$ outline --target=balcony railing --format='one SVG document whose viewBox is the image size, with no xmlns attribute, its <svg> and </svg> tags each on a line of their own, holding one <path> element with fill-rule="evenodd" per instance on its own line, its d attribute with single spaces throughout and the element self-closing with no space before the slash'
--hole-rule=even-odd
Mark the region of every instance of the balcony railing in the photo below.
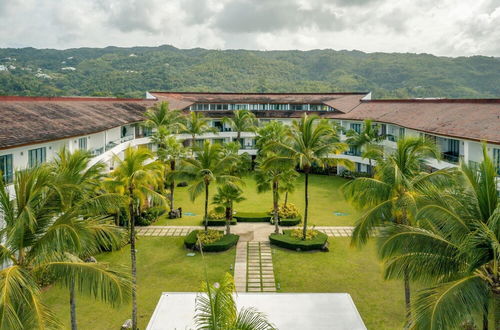
<svg viewBox="0 0 500 330">
<path fill-rule="evenodd" d="M 96 148 L 89 150 L 90 153 L 92 157 L 95 157 L 100 155 L 104 153 L 104 147 L 100 147 L 102 148 Z"/>
<path fill-rule="evenodd" d="M 128 135 L 119 139 L 111 141 L 106 144 L 105 149 L 107 151 L 113 148 L 122 143 L 124 143 L 134 139 L 134 135 Z"/>
<path fill-rule="evenodd" d="M 461 156 L 454 154 L 449 153 L 447 152 L 443 152 L 442 155 L 443 160 L 450 163 L 457 164 L 458 164 L 461 158 Z"/>
</svg>

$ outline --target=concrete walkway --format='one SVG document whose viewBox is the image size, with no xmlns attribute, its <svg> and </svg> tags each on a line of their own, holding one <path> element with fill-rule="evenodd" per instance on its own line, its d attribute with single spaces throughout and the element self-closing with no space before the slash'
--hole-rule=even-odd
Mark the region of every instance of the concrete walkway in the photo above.
<svg viewBox="0 0 500 330">
<path fill-rule="evenodd" d="M 268 223 L 241 223 L 231 227 L 231 232 L 240 235 L 240 240 L 263 242 L 268 241 L 268 236 L 274 231 L 274 227 Z M 184 236 L 193 230 L 198 229 L 203 229 L 203 226 L 149 226 L 147 227 L 136 227 L 137 235 L 142 236 Z M 348 226 L 316 226 L 314 228 L 332 237 L 351 237 L 354 227 Z M 302 227 L 280 227 L 281 230 Z M 224 230 L 226 227 L 210 227 L 215 229 Z"/>
</svg>

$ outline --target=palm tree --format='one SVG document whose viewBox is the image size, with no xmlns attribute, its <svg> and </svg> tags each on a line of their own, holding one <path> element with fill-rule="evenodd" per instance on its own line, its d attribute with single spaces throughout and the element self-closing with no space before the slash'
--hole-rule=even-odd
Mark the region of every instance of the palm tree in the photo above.
<svg viewBox="0 0 500 330">
<path fill-rule="evenodd" d="M 259 193 L 265 192 L 271 190 L 273 197 L 273 219 L 275 226 L 275 233 L 279 234 L 279 193 L 282 189 L 281 183 L 285 182 L 291 178 L 296 178 L 298 175 L 291 164 L 292 163 L 270 162 L 266 157 L 261 157 L 257 161 L 258 165 L 255 172 L 255 179 L 257 183 L 257 189 Z"/>
<path fill-rule="evenodd" d="M 94 215 L 93 210 L 110 207 L 110 198 L 93 197 L 86 199 L 67 197 L 72 194 L 79 195 L 81 191 L 71 192 L 64 191 L 64 187 L 55 182 L 53 174 L 47 166 L 40 166 L 16 173 L 13 185 L 16 197 L 12 199 L 6 186 L 0 178 L 0 211 L 4 216 L 4 226 L 0 232 L 2 243 L 0 247 L 0 263 L 7 266 L 0 271 L 0 287 L 2 291 L 0 302 L 0 329 L 24 329 L 57 328 L 62 326 L 53 313 L 41 300 L 42 289 L 38 281 L 43 278 L 53 278 L 55 283 L 70 288 L 74 286 L 79 292 L 115 305 L 121 304 L 127 296 L 130 283 L 124 273 L 103 263 L 87 263 L 81 260 L 78 255 L 84 253 L 93 253 L 99 250 L 101 246 L 115 246 L 116 227 L 109 225 L 103 217 Z"/>
<path fill-rule="evenodd" d="M 230 228 L 231 222 L 233 218 L 233 204 L 241 202 L 246 199 L 242 195 L 243 191 L 238 187 L 234 185 L 230 184 L 223 184 L 217 188 L 217 192 L 213 199 L 213 203 L 219 206 L 217 209 L 218 213 L 220 211 L 225 212 L 226 224 L 226 234 L 230 234 Z"/>
<path fill-rule="evenodd" d="M 179 141 L 176 137 L 172 136 L 166 136 L 160 141 L 162 147 L 157 150 L 157 159 L 169 165 L 169 171 L 166 178 L 166 182 L 169 186 L 170 193 L 169 194 L 169 198 L 170 214 L 171 216 L 175 213 L 174 208 L 174 200 L 175 180 L 178 173 L 177 169 L 177 165 L 186 157 L 186 148 Z"/>
<path fill-rule="evenodd" d="M 218 144 L 211 144 L 206 140 L 203 147 L 197 150 L 197 159 L 185 159 L 182 171 L 182 175 L 193 181 L 188 191 L 193 202 L 204 190 L 205 196 L 204 217 L 205 231 L 208 231 L 208 212 L 209 188 L 211 183 L 229 183 L 240 182 L 239 178 L 232 175 L 228 174 L 228 170 L 236 158 L 232 155 L 224 155 L 222 146 Z"/>
<path fill-rule="evenodd" d="M 288 202 L 288 198 L 289 194 L 294 193 L 296 188 L 296 180 L 299 176 L 298 173 L 294 172 L 292 173 L 294 174 L 290 173 L 290 175 L 285 176 L 281 182 L 279 190 L 280 192 L 285 194 L 284 202 L 283 203 L 284 207 L 286 207 Z"/>
<path fill-rule="evenodd" d="M 287 142 L 277 141 L 269 144 L 269 148 L 277 148 L 279 151 L 279 156 L 270 158 L 267 162 L 290 162 L 304 172 L 305 178 L 305 183 L 304 197 L 305 203 L 303 233 L 303 239 L 306 239 L 308 219 L 309 193 L 309 175 L 314 165 L 315 166 L 323 167 L 332 162 L 342 163 L 349 167 L 348 163 L 338 159 L 334 159 L 330 157 L 333 154 L 339 154 L 345 150 L 347 146 L 339 140 L 336 130 L 325 120 L 319 120 L 317 116 L 309 116 L 305 114 L 299 121 L 294 121 L 292 126 L 289 131 Z"/>
<path fill-rule="evenodd" d="M 234 281 L 231 275 L 226 273 L 222 281 L 216 285 L 209 284 L 208 280 L 203 282 L 202 287 L 202 293 L 198 294 L 196 301 L 196 311 L 195 320 L 197 329 L 214 330 L 224 330 L 228 329 L 241 330 L 271 330 L 276 328 L 267 320 L 265 315 L 254 308 L 242 308 L 238 313 L 233 294 L 235 290 Z"/>
<path fill-rule="evenodd" d="M 162 170 L 161 164 L 157 162 L 152 162 L 153 155 L 148 149 L 128 147 L 124 152 L 124 158 L 115 157 L 116 167 L 111 174 L 112 180 L 105 183 L 110 186 L 117 186 L 122 187 L 124 194 L 127 198 L 129 213 L 129 222 L 128 220 L 130 239 L 131 269 L 132 279 L 132 329 L 137 329 L 137 290 L 136 286 L 137 272 L 136 268 L 135 215 L 140 204 L 149 198 L 164 203 L 164 197 L 155 191 L 154 188 L 163 185 Z"/>
<path fill-rule="evenodd" d="M 192 111 L 185 120 L 184 126 L 181 128 L 181 132 L 191 135 L 191 140 L 190 145 L 193 149 L 195 146 L 196 136 L 211 132 L 213 133 L 217 133 L 217 129 L 213 127 L 210 127 L 209 123 L 209 119 L 205 118 L 201 112 Z"/>
<path fill-rule="evenodd" d="M 363 246 L 377 228 L 391 223 L 409 226 L 415 225 L 415 217 L 419 204 L 425 197 L 424 188 L 429 185 L 445 186 L 451 174 L 449 170 L 443 170 L 432 173 L 422 172 L 428 157 L 438 157 L 439 153 L 435 145 L 423 139 L 411 137 L 407 137 L 398 141 L 397 148 L 395 152 L 377 160 L 374 178 L 358 178 L 349 182 L 342 187 L 345 198 L 358 208 L 365 211 L 356 222 L 352 238 L 352 245 Z M 410 298 L 410 273 L 406 270 L 403 277 L 405 290 L 405 299 L 407 318 L 409 322 L 411 317 Z"/>
<path fill-rule="evenodd" d="M 166 129 L 170 134 L 178 132 L 183 126 L 184 119 L 179 110 L 170 110 L 168 102 L 163 101 L 162 103 L 157 103 L 152 107 L 147 110 L 145 114 L 146 120 L 143 126 L 154 129 L 158 132 L 162 128 Z"/>
<path fill-rule="evenodd" d="M 460 177 L 450 189 L 429 189 L 426 201 L 417 214 L 418 228 L 401 224 L 390 227 L 384 233 L 384 239 L 380 250 L 386 264 L 385 274 L 386 278 L 400 278 L 406 271 L 412 279 L 419 280 L 432 285 L 420 292 L 415 302 L 415 311 L 414 326 L 424 329 L 445 329 L 455 328 L 465 320 L 483 315 L 483 329 L 500 329 L 500 270 L 499 266 L 500 254 L 500 201 L 498 197 L 495 166 L 488 155 L 486 147 L 483 146 L 483 161 L 477 170 L 464 163 L 460 164 Z M 493 325 L 489 327 L 489 320 L 493 320 Z"/>
<path fill-rule="evenodd" d="M 238 143 L 242 146 L 241 132 L 249 132 L 254 131 L 257 121 L 255 115 L 247 110 L 234 110 L 233 113 L 233 117 L 224 117 L 223 122 L 231 126 L 232 130 L 237 132 L 237 136 L 236 139 Z"/>
<path fill-rule="evenodd" d="M 57 194 L 56 203 L 58 212 L 62 215 L 81 217 L 86 217 L 90 214 L 97 216 L 101 215 L 106 217 L 108 213 L 108 206 L 123 203 L 123 198 L 116 194 L 96 194 L 100 185 L 100 181 L 103 177 L 104 164 L 99 163 L 89 166 L 90 159 L 90 154 L 82 151 L 76 151 L 72 154 L 64 147 L 56 156 L 53 162 L 49 164 Z M 76 311 L 75 284 L 74 279 L 70 279 L 69 283 L 70 297 L 70 305 L 71 329 L 77 330 Z M 99 237 L 95 237 L 95 239 L 87 241 L 92 246 L 83 246 L 75 247 L 74 253 L 83 259 L 85 259 L 91 256 L 91 251 L 98 251 L 100 246 L 94 244 L 99 241 Z M 121 230 L 117 227 L 106 226 L 107 232 L 102 232 L 101 228 L 92 228 L 100 235 L 105 234 L 112 235 L 109 239 L 118 245 L 121 240 Z M 85 201 L 93 200 L 99 203 L 90 204 Z M 78 206 L 85 206 L 81 210 L 77 209 Z"/>
<path fill-rule="evenodd" d="M 349 146 L 356 148 L 363 149 L 363 157 L 368 158 L 369 162 L 369 173 L 372 177 L 372 158 L 368 151 L 375 146 L 379 142 L 385 138 L 384 136 L 378 133 L 378 125 L 373 125 L 371 119 L 366 119 L 363 123 L 363 128 L 361 132 L 356 131 L 351 129 L 346 134 L 347 138 L 346 141 Z"/>
</svg>

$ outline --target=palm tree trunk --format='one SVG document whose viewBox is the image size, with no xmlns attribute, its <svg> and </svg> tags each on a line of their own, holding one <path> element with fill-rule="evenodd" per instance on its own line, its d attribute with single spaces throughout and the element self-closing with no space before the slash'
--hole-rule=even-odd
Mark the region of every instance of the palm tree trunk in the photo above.
<svg viewBox="0 0 500 330">
<path fill-rule="evenodd" d="M 239 130 L 237 133 L 237 140 L 240 145 L 240 147 L 241 149 L 243 145 L 242 144 L 241 137 L 241 133 Z"/>
<path fill-rule="evenodd" d="M 75 287 L 75 283 L 73 277 L 70 281 L 69 285 L 70 297 L 70 308 L 71 328 L 73 330 L 77 330 L 76 310 L 76 306 Z"/>
<path fill-rule="evenodd" d="M 285 192 L 284 207 L 288 206 L 287 205 L 288 195 L 288 191 Z"/>
<path fill-rule="evenodd" d="M 494 322 L 494 329 L 500 329 L 500 293 L 496 292 L 494 292 L 493 295 L 493 305 L 492 303 Z"/>
<path fill-rule="evenodd" d="M 488 308 L 486 305 L 486 309 L 483 314 L 483 319 L 482 323 L 483 327 L 483 330 L 488 330 L 489 326 L 488 313 Z"/>
<path fill-rule="evenodd" d="M 169 195 L 170 203 L 170 207 L 172 214 L 174 210 L 174 196 L 175 182 L 172 178 L 172 180 L 170 184 L 170 197 Z M 170 163 L 170 165 L 171 171 L 175 171 L 176 166 L 175 165 L 175 160 L 171 160 Z"/>
<path fill-rule="evenodd" d="M 133 188 L 130 186 L 129 191 L 131 200 L 129 205 L 130 211 L 130 239 L 131 263 L 132 285 L 132 329 L 135 330 L 137 329 L 137 289 L 136 285 L 137 281 L 136 259 L 135 236 L 135 220 L 133 194 Z"/>
<path fill-rule="evenodd" d="M 230 229 L 232 214 L 232 207 L 226 207 L 226 235 L 229 235 L 230 233 Z"/>
<path fill-rule="evenodd" d="M 205 182 L 205 199 L 204 212 L 204 216 L 205 232 L 209 231 L 208 230 L 208 209 L 209 191 L 209 183 L 207 182 Z"/>
<path fill-rule="evenodd" d="M 411 305 L 410 286 L 409 275 L 407 270 L 405 270 L 404 273 L 404 285 L 405 299 L 406 317 L 406 321 L 407 325 L 409 325 L 411 321 Z"/>
<path fill-rule="evenodd" d="M 279 221 L 278 202 L 278 184 L 277 182 L 273 182 L 273 216 L 275 224 L 275 233 L 278 234 L 279 234 Z"/>
<path fill-rule="evenodd" d="M 371 178 L 372 176 L 372 160 L 371 158 L 367 159 L 369 160 L 369 169 L 368 173 Z"/>
<path fill-rule="evenodd" d="M 309 198 L 308 193 L 308 180 L 309 170 L 308 168 L 304 170 L 305 176 L 305 190 L 304 194 L 305 202 L 304 223 L 303 230 L 303 240 L 307 239 L 306 238 L 307 231 L 308 213 L 308 202 Z"/>
</svg>

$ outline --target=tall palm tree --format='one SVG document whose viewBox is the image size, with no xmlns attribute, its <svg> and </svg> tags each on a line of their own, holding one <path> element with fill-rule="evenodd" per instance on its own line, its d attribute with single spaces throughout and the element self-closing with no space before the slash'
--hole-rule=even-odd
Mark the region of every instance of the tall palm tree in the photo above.
<svg viewBox="0 0 500 330">
<path fill-rule="evenodd" d="M 195 320 L 197 329 L 214 330 L 224 330 L 228 329 L 241 330 L 272 330 L 276 328 L 267 320 L 265 315 L 254 308 L 242 308 L 238 313 L 233 294 L 235 291 L 234 281 L 231 275 L 227 273 L 218 285 L 209 284 L 208 280 L 203 282 L 202 287 L 202 293 L 198 294 L 196 301 L 196 311 Z"/>
<path fill-rule="evenodd" d="M 242 146 L 241 132 L 249 132 L 254 131 L 257 123 L 257 120 L 254 114 L 247 110 L 234 110 L 233 113 L 233 117 L 224 117 L 223 122 L 231 126 L 232 130 L 237 132 L 236 141 Z"/>
<path fill-rule="evenodd" d="M 407 137 L 398 141 L 397 148 L 395 152 L 377 160 L 374 178 L 358 178 L 345 184 L 342 188 L 346 199 L 364 212 L 356 222 L 352 238 L 352 245 L 363 246 L 377 228 L 391 223 L 410 226 L 415 225 L 415 218 L 419 204 L 425 197 L 424 187 L 429 185 L 446 186 L 451 174 L 449 170 L 443 170 L 430 173 L 422 171 L 429 157 L 438 157 L 439 153 L 435 145 L 423 139 L 411 137 Z M 405 298 L 407 321 L 411 320 L 410 291 L 410 273 L 406 270 L 403 277 L 405 290 Z"/>
<path fill-rule="evenodd" d="M 346 134 L 347 138 L 346 141 L 349 146 L 356 148 L 363 149 L 363 157 L 368 158 L 369 162 L 369 173 L 372 177 L 372 157 L 370 153 L 370 149 L 377 145 L 378 142 L 382 141 L 385 137 L 378 132 L 378 125 L 373 125 L 371 119 L 365 119 L 362 126 L 362 131 L 358 132 L 354 130 L 349 130 Z"/>
<path fill-rule="evenodd" d="M 384 233 L 384 238 L 380 250 L 386 264 L 385 274 L 386 278 L 400 278 L 406 271 L 412 279 L 430 283 L 430 287 L 422 290 L 415 301 L 415 309 L 414 326 L 423 329 L 448 329 L 458 327 L 461 322 L 483 316 L 483 329 L 500 329 L 500 249 L 500 201 L 498 197 L 495 166 L 488 155 L 486 147 L 483 146 L 483 161 L 477 169 L 462 163 L 460 167 L 460 177 L 450 189 L 429 189 L 426 201 L 417 214 L 418 228 L 402 224 L 389 227 Z M 488 323 L 493 319 L 493 325 Z"/>
<path fill-rule="evenodd" d="M 298 175 L 291 163 L 271 162 L 266 157 L 260 157 L 257 161 L 257 167 L 255 173 L 255 179 L 257 183 L 257 189 L 259 193 L 265 192 L 271 190 L 273 197 L 273 219 L 275 226 L 275 233 L 279 234 L 279 194 L 282 189 L 281 183 L 286 181 L 290 178 L 296 178 Z"/>
<path fill-rule="evenodd" d="M 87 263 L 81 260 L 78 255 L 84 252 L 91 253 L 98 251 L 100 246 L 114 245 L 115 227 L 108 224 L 102 216 L 96 216 L 92 211 L 97 207 L 112 207 L 108 203 L 111 199 L 97 197 L 70 200 L 63 187 L 54 182 L 54 177 L 47 166 L 40 166 L 16 173 L 13 186 L 16 198 L 11 198 L 6 186 L 0 178 L 0 211 L 4 216 L 4 226 L 0 231 L 2 242 L 0 246 L 0 263 L 7 266 L 0 271 L 0 287 L 2 292 L 0 302 L 0 329 L 22 329 L 57 328 L 62 326 L 53 313 L 41 300 L 41 287 L 38 280 L 42 278 L 54 278 L 54 283 L 70 288 L 74 285 L 79 292 L 115 305 L 122 303 L 126 299 L 130 283 L 126 275 L 119 270 L 110 268 L 106 263 Z"/>
<path fill-rule="evenodd" d="M 217 188 L 217 192 L 213 198 L 213 204 L 218 205 L 217 211 L 222 211 L 225 213 L 226 223 L 226 234 L 230 234 L 230 228 L 231 222 L 233 218 L 233 207 L 234 203 L 238 203 L 246 199 L 242 195 L 243 191 L 237 186 L 229 184 L 223 184 Z"/>
<path fill-rule="evenodd" d="M 208 229 L 208 214 L 209 188 L 212 183 L 231 183 L 240 182 L 240 179 L 235 176 L 228 174 L 228 170 L 233 162 L 235 161 L 235 157 L 231 155 L 224 155 L 223 148 L 220 144 L 211 144 L 206 140 L 203 147 L 197 150 L 196 158 L 184 160 L 184 164 L 182 171 L 182 175 L 193 181 L 188 189 L 191 200 L 195 200 L 199 195 L 205 192 L 204 218 L 205 228 L 206 232 Z"/>
<path fill-rule="evenodd" d="M 179 110 L 170 110 L 168 102 L 163 101 L 162 103 L 157 103 L 152 107 L 147 110 L 145 114 L 146 120 L 144 123 L 144 126 L 154 129 L 158 131 L 162 128 L 166 129 L 170 134 L 178 132 L 183 126 L 184 119 Z"/>
<path fill-rule="evenodd" d="M 124 202 L 123 198 L 116 194 L 96 194 L 100 185 L 100 181 L 103 177 L 104 164 L 99 162 L 91 166 L 89 164 L 91 158 L 89 153 L 81 151 L 76 151 L 72 154 L 64 147 L 56 156 L 53 162 L 49 164 L 53 176 L 54 186 L 57 192 L 56 205 L 58 212 L 62 215 L 81 217 L 86 217 L 90 215 L 107 217 L 109 205 L 120 204 Z M 86 241 L 92 246 L 77 246 L 73 252 L 83 259 L 90 257 L 92 252 L 99 251 L 100 246 L 95 244 L 99 242 L 99 236 L 96 236 L 95 239 Z M 70 307 L 71 329 L 77 330 L 76 309 L 75 284 L 74 279 L 70 279 L 69 283 L 70 297 Z M 104 234 L 111 235 L 109 239 L 118 245 L 121 240 L 121 231 L 118 227 L 106 226 L 106 233 L 99 228 L 94 228 L 96 235 L 100 235 Z M 85 202 L 92 199 L 99 203 L 89 204 Z M 78 206 L 84 207 L 78 210 Z"/>
<path fill-rule="evenodd" d="M 177 169 L 177 165 L 187 156 L 186 148 L 179 141 L 175 136 L 166 136 L 160 141 L 162 147 L 158 149 L 156 153 L 159 160 L 169 165 L 169 170 L 166 179 L 166 183 L 168 184 L 170 192 L 169 193 L 169 197 L 170 215 L 174 214 L 174 197 L 175 183 L 176 177 L 178 173 Z"/>
<path fill-rule="evenodd" d="M 349 164 L 339 159 L 334 159 L 330 157 L 333 154 L 339 154 L 347 149 L 347 145 L 341 142 L 335 129 L 325 120 L 321 120 L 316 116 L 309 116 L 306 114 L 298 121 L 294 121 L 292 126 L 289 131 L 287 142 L 277 141 L 269 144 L 269 148 L 278 148 L 279 152 L 279 156 L 270 158 L 266 163 L 277 162 L 290 162 L 303 171 L 305 177 L 304 186 L 304 197 L 305 203 L 303 233 L 303 239 L 306 239 L 308 219 L 309 195 L 309 174 L 314 166 L 323 167 L 330 163 L 337 162 L 349 166 Z"/>
<path fill-rule="evenodd" d="M 217 129 L 213 127 L 210 127 L 210 120 L 204 117 L 204 115 L 200 112 L 191 111 L 185 120 L 184 125 L 181 129 L 181 132 L 191 135 L 191 140 L 190 145 L 193 150 L 195 146 L 196 136 L 212 132 L 213 133 L 217 133 Z"/>
<path fill-rule="evenodd" d="M 279 190 L 280 192 L 285 194 L 283 205 L 284 203 L 284 207 L 286 207 L 288 202 L 288 198 L 289 194 L 294 193 L 296 189 L 296 181 L 299 175 L 295 172 L 292 173 L 294 174 L 290 173 L 290 175 L 285 176 L 281 182 Z"/>
<path fill-rule="evenodd" d="M 124 152 L 124 158 L 115 157 L 116 168 L 110 173 L 113 180 L 105 182 L 109 186 L 117 186 L 122 187 L 124 195 L 127 197 L 129 216 L 128 226 L 129 226 L 131 263 L 132 285 L 132 329 L 137 329 L 137 282 L 135 228 L 135 215 L 140 204 L 145 200 L 149 198 L 160 202 L 165 203 L 164 197 L 153 189 L 163 185 L 162 166 L 159 162 L 152 162 L 153 155 L 148 149 L 128 147 Z"/>
</svg>

